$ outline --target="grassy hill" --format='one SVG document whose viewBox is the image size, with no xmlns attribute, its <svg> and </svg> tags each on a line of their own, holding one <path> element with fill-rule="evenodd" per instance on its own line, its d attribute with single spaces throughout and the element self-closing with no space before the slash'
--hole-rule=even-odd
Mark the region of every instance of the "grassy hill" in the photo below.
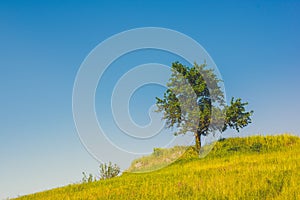
<svg viewBox="0 0 300 200">
<path fill-rule="evenodd" d="M 285 135 L 279 136 L 257 136 L 245 138 L 235 138 L 227 139 L 217 142 L 209 155 L 203 158 L 198 157 L 193 148 L 189 148 L 183 156 L 168 166 L 157 171 L 146 173 L 124 173 L 120 177 L 89 183 L 72 185 L 18 198 L 19 200 L 48 199 L 57 199 L 61 200 L 76 199 L 156 199 L 236 199 L 300 199 L 300 137 Z M 166 158 L 170 155 L 182 150 L 180 147 L 174 147 L 178 149 L 169 150 L 157 149 L 152 155 L 134 161 L 128 171 L 146 171 L 160 166 L 156 159 Z M 142 163 L 137 167 L 136 163 Z"/>
</svg>

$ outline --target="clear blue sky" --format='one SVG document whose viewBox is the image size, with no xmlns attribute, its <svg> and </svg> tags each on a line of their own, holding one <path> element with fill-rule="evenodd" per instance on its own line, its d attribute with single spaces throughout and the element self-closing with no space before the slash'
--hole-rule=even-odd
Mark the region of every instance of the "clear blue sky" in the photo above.
<svg viewBox="0 0 300 200">
<path fill-rule="evenodd" d="M 7 1 L 0 2 L 0 120 L 0 199 L 47 189 L 75 182 L 80 180 L 82 171 L 96 173 L 98 163 L 86 152 L 77 135 L 72 116 L 72 90 L 76 74 L 82 61 L 97 44 L 114 34 L 133 28 L 149 26 L 165 27 L 179 31 L 193 38 L 205 48 L 217 64 L 224 80 L 228 97 L 235 96 L 250 102 L 249 108 L 254 110 L 253 124 L 242 131 L 240 135 L 263 134 L 271 134 L 287 132 L 299 134 L 299 117 L 300 107 L 298 103 L 300 96 L 299 90 L 300 80 L 300 1 L 170 1 L 55 1 Z"/>
</svg>

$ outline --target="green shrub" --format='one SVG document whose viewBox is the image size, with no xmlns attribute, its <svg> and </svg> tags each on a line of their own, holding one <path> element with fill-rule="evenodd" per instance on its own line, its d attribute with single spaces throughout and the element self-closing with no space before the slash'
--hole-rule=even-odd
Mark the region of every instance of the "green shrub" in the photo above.
<svg viewBox="0 0 300 200">
<path fill-rule="evenodd" d="M 88 174 L 90 175 L 88 177 L 87 175 L 84 171 L 83 173 L 82 171 L 83 177 L 81 181 L 83 183 L 89 183 L 97 180 L 95 179 L 97 178 L 94 178 L 92 174 Z"/>
<path fill-rule="evenodd" d="M 120 173 L 120 167 L 115 164 L 112 164 L 110 161 L 107 165 L 106 163 L 100 165 L 100 178 L 101 180 L 106 179 L 112 178 L 118 176 Z"/>
</svg>

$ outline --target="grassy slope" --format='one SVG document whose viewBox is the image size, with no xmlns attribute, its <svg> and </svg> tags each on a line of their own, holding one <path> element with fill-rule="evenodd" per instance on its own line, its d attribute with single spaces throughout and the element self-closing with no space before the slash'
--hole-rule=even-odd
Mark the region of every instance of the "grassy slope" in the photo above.
<svg viewBox="0 0 300 200">
<path fill-rule="evenodd" d="M 158 171 L 147 173 L 126 173 L 121 176 L 107 180 L 90 183 L 72 185 L 19 198 L 23 200 L 36 199 L 116 199 L 227 199 L 300 199 L 300 138 L 286 135 L 281 136 L 257 137 L 228 139 L 218 142 L 209 155 L 199 160 L 191 148 L 181 159 L 168 166 Z"/>
</svg>

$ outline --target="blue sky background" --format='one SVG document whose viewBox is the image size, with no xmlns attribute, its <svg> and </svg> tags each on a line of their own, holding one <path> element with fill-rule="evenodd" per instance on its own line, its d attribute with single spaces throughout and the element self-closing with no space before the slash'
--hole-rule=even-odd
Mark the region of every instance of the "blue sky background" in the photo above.
<svg viewBox="0 0 300 200">
<path fill-rule="evenodd" d="M 294 1 L 169 1 L 82 1 L 0 1 L 0 178 L 0 199 L 29 193 L 80 181 L 82 170 L 96 174 L 98 163 L 86 151 L 78 138 L 72 116 L 72 90 L 76 74 L 82 61 L 95 46 L 110 36 L 119 32 L 138 27 L 155 26 L 173 29 L 192 37 L 206 49 L 217 65 L 225 82 L 227 97 L 236 96 L 250 102 L 249 109 L 254 109 L 253 124 L 242 131 L 240 135 L 261 134 L 271 134 L 287 132 L 299 134 L 299 117 L 300 53 L 300 1 Z"/>
</svg>

